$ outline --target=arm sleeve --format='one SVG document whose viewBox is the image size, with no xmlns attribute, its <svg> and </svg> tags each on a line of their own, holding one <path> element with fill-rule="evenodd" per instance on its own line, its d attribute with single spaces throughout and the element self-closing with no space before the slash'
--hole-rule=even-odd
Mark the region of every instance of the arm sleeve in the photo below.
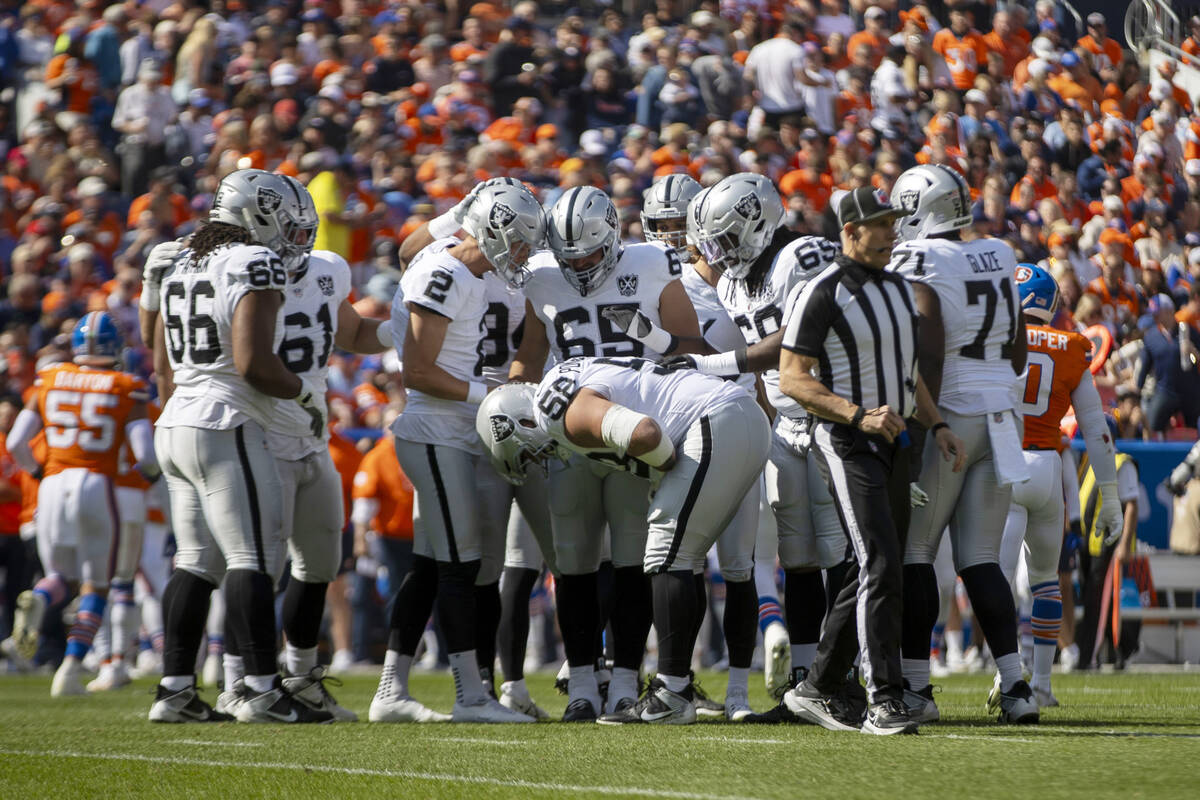
<svg viewBox="0 0 1200 800">
<path fill-rule="evenodd" d="M 378 512 L 380 504 L 378 500 L 373 498 L 360 497 L 353 500 L 351 515 L 351 521 L 356 524 L 360 524 L 369 526 Z"/>
<path fill-rule="evenodd" d="M 1062 481 L 1065 495 L 1067 518 L 1069 522 L 1077 522 L 1081 519 L 1080 490 L 1078 479 L 1077 466 L 1072 448 L 1068 445 L 1060 454 L 1063 463 L 1062 470 Z"/>
<path fill-rule="evenodd" d="M 1115 451 L 1102 410 L 1102 402 L 1089 372 L 1084 369 L 1079 383 L 1071 395 L 1077 421 L 1083 434 L 1095 478 L 1098 483 L 1110 483 L 1116 481 Z"/>
<path fill-rule="evenodd" d="M 42 427 L 41 417 L 34 411 L 24 408 L 18 415 L 7 437 L 6 444 L 15 462 L 25 471 L 32 474 L 36 472 L 40 467 L 32 451 L 31 442 L 34 437 Z"/>
<path fill-rule="evenodd" d="M 153 444 L 153 430 L 149 420 L 144 418 L 130 421 L 126 426 L 125 431 L 128 442 L 138 468 L 144 473 L 156 474 L 159 470 L 158 464 Z"/>
</svg>

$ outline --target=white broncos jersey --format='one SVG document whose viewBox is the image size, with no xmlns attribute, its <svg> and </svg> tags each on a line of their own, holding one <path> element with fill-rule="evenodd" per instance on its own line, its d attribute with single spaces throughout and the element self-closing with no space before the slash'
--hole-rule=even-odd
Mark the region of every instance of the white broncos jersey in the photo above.
<svg viewBox="0 0 1200 800">
<path fill-rule="evenodd" d="M 559 362 L 575 357 L 624 357 L 659 356 L 615 328 L 601 313 L 607 307 L 638 309 L 660 327 L 659 299 L 666 286 L 682 275 L 682 265 L 674 253 L 654 244 L 641 243 L 626 245 L 616 267 L 601 286 L 584 298 L 566 281 L 552 252 L 539 250 L 527 263 L 532 275 L 523 288 L 525 296 L 544 325 L 554 361 Z"/>
<path fill-rule="evenodd" d="M 829 240 L 815 236 L 802 236 L 784 245 L 776 255 L 760 291 L 751 296 L 744 281 L 735 281 L 723 276 L 717 285 L 717 294 L 740 331 L 745 345 L 752 345 L 780 330 L 787 310 L 787 301 L 797 289 L 819 274 L 830 264 L 840 251 L 839 247 Z M 763 371 L 762 375 L 768 401 L 781 415 L 794 419 L 804 418 L 807 414 L 797 402 L 780 391 L 778 368 Z"/>
<path fill-rule="evenodd" d="M 446 238 L 432 243 L 419 252 L 402 277 L 398 294 L 393 303 L 391 324 L 401 348 L 410 317 L 410 303 L 450 320 L 436 364 L 452 376 L 464 381 L 480 381 L 483 375 L 480 353 L 487 309 L 486 286 L 484 279 L 475 275 L 460 261 L 446 251 L 458 243 L 458 239 Z M 395 435 L 407 441 L 446 445 L 474 453 L 480 453 L 482 446 L 475 431 L 476 404 L 435 397 L 407 387 L 407 406 L 391 428 Z"/>
<path fill-rule="evenodd" d="M 586 448 L 572 443 L 567 439 L 563 423 L 567 407 L 581 388 L 592 389 L 612 402 L 653 418 L 676 448 L 681 446 L 691 425 L 703 416 L 747 394 L 738 384 L 691 370 L 670 370 L 647 359 L 637 358 L 574 358 L 558 364 L 547 373 L 537 388 L 535 398 L 535 422 L 559 444 L 574 452 L 644 477 L 650 477 L 650 467 L 629 456 L 621 457 L 607 448 Z"/>
<path fill-rule="evenodd" d="M 266 429 L 276 409 L 277 399 L 256 390 L 238 373 L 233 360 L 232 327 L 234 312 L 240 300 L 251 291 L 287 291 L 288 277 L 280 258 L 271 250 L 262 246 L 237 244 L 218 248 L 199 260 L 185 250 L 162 282 L 160 308 L 175 389 L 156 424 L 159 428 L 186 427 L 226 430 L 252 420 Z M 272 348 L 277 350 L 283 337 L 283 314 L 277 318 Z"/>
<path fill-rule="evenodd" d="M 694 307 L 698 320 L 702 336 L 710 346 L 719 352 L 724 352 L 738 349 L 744 345 L 742 334 L 722 303 L 715 287 L 709 285 L 705 279 L 694 269 L 686 265 L 681 280 L 685 290 Z M 755 381 L 755 375 L 747 373 L 738 377 L 736 382 L 753 393 Z"/>
<path fill-rule="evenodd" d="M 929 285 L 939 296 L 945 339 L 945 356 L 939 406 L 960 414 L 975 415 L 1016 409 L 1018 378 L 1013 372 L 1010 361 L 1021 305 L 1013 277 L 1017 264 L 1013 249 L 1001 239 L 985 238 L 968 243 L 940 238 L 905 242 L 896 247 L 888 269 L 900 273 L 912 281 Z"/>
<path fill-rule="evenodd" d="M 284 304 L 280 312 L 284 326 L 284 338 L 277 351 L 290 371 L 307 380 L 321 398 L 323 407 L 328 370 L 327 366 L 337 332 L 339 308 L 351 291 L 350 267 L 342 257 L 330 251 L 315 251 L 310 254 L 308 272 L 298 283 L 290 284 L 284 295 Z M 327 447 L 328 432 L 320 438 L 311 435 L 311 419 L 294 400 L 280 401 L 268 428 L 268 440 L 272 453 L 278 459 L 297 460 Z"/>
</svg>

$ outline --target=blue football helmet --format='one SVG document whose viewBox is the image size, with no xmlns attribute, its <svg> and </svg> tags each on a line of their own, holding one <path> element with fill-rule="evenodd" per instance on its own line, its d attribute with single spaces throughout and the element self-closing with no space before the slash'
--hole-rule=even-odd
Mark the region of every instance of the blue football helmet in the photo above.
<svg viewBox="0 0 1200 800">
<path fill-rule="evenodd" d="M 1044 324 L 1050 324 L 1054 317 L 1058 306 L 1059 290 L 1056 281 L 1047 271 L 1036 265 L 1028 263 L 1020 263 L 1015 271 L 1014 276 L 1018 287 L 1023 312 Z"/>
<path fill-rule="evenodd" d="M 107 312 L 89 312 L 78 321 L 72 334 L 72 350 L 75 358 L 106 358 L 115 361 L 119 358 L 124 345 L 122 336 L 115 323 Z"/>
</svg>

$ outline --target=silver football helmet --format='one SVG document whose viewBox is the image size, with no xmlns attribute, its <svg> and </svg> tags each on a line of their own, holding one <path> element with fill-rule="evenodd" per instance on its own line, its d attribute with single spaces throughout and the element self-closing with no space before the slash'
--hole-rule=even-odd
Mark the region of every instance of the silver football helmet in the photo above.
<svg viewBox="0 0 1200 800">
<path fill-rule="evenodd" d="M 644 193 L 641 219 L 644 238 L 651 242 L 660 242 L 673 249 L 684 260 L 690 260 L 687 253 L 686 224 L 688 204 L 701 190 L 700 184 L 688 175 L 672 174 L 654 182 Z"/>
<path fill-rule="evenodd" d="M 533 464 L 545 471 L 547 459 L 558 454 L 558 447 L 550 436 L 535 423 L 534 408 L 536 385 L 531 383 L 509 383 L 489 393 L 477 410 L 476 429 L 496 470 L 513 485 L 523 485 L 527 470 Z"/>
<path fill-rule="evenodd" d="M 727 177 L 695 197 L 689 207 L 688 233 L 709 265 L 735 280 L 744 279 L 757 259 L 770 243 L 783 218 L 783 203 L 778 191 L 769 178 L 753 173 L 740 173 Z"/>
<path fill-rule="evenodd" d="M 525 264 L 535 251 L 544 247 L 546 224 L 542 207 L 525 186 L 505 178 L 487 182 L 479 191 L 463 222 L 463 227 L 478 243 L 480 249 L 489 262 L 512 288 L 521 289 L 530 274 Z"/>
<path fill-rule="evenodd" d="M 209 215 L 209 220 L 244 228 L 251 233 L 256 243 L 269 248 L 279 255 L 292 278 L 303 274 L 314 243 L 319 220 L 312 198 L 303 184 L 291 177 L 256 169 L 241 169 L 228 174 L 218 186 Z"/>
<path fill-rule="evenodd" d="M 584 296 L 601 286 L 616 267 L 623 249 L 620 237 L 620 227 L 616 209 L 608 195 L 596 188 L 588 186 L 570 188 L 557 200 L 548 212 L 547 229 L 547 240 L 568 283 Z"/>
<path fill-rule="evenodd" d="M 966 182 L 958 172 L 943 165 L 919 165 L 906 171 L 898 177 L 890 193 L 891 202 L 897 207 L 904 208 L 909 214 L 896 222 L 897 238 L 901 241 L 917 240 L 966 228 L 972 224 L 970 193 Z"/>
</svg>

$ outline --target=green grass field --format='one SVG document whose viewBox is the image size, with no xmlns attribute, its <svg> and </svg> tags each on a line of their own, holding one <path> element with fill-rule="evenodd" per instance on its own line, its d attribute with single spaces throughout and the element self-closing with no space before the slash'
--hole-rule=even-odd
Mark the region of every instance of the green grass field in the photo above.
<svg viewBox="0 0 1200 800">
<path fill-rule="evenodd" d="M 679 728 L 544 724 L 523 726 L 346 724 L 329 726 L 153 725 L 145 719 L 152 698 L 150 681 L 104 696 L 51 700 L 48 677 L 0 676 L 0 798 L 254 798 L 305 797 L 506 798 L 627 797 L 726 800 L 753 798 L 836 797 L 1195 798 L 1200 751 L 1200 673 L 1056 676 L 1055 690 L 1064 707 L 1046 710 L 1040 727 L 1003 728 L 988 720 L 982 707 L 990 677 L 956 676 L 940 682 L 943 722 L 922 728 L 920 736 L 887 738 L 829 732 L 809 726 L 736 726 L 722 721 Z M 448 675 L 415 675 L 412 692 L 432 707 L 449 712 L 454 692 Z M 374 677 L 352 677 L 335 694 L 364 718 L 375 684 Z M 560 715 L 566 703 L 552 690 L 550 675 L 530 676 L 531 692 L 552 715 Z M 724 677 L 708 674 L 702 685 L 721 697 Z M 751 699 L 757 709 L 768 707 L 759 679 Z"/>
</svg>

